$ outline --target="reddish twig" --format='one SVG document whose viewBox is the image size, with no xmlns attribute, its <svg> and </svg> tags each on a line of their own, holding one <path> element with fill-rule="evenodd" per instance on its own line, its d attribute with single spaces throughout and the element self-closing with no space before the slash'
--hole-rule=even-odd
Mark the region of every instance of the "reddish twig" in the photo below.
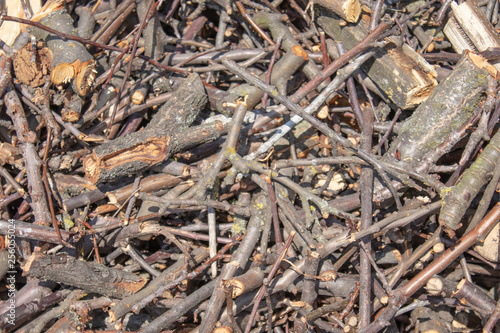
<svg viewBox="0 0 500 333">
<path fill-rule="evenodd" d="M 280 252 L 278 259 L 273 265 L 266 279 L 269 283 L 274 277 L 280 265 L 286 254 L 288 249 L 290 246 L 295 235 L 295 231 L 292 231 Z M 249 333 L 253 324 L 258 309 L 261 301 L 265 294 L 266 287 L 262 286 L 256 296 L 254 301 L 254 305 L 252 309 L 248 323 L 245 329 L 245 333 Z"/>
<path fill-rule="evenodd" d="M 363 333 L 374 333 L 387 326 L 399 308 L 405 303 L 407 299 L 425 285 L 429 279 L 443 270 L 452 262 L 456 259 L 465 251 L 472 246 L 481 238 L 485 237 L 491 229 L 500 219 L 500 203 L 497 203 L 487 216 L 473 229 L 456 242 L 454 247 L 448 249 L 423 270 L 419 273 L 406 284 L 395 290 L 394 297 L 391 298 L 387 307 L 382 311 L 374 322 L 364 329 L 359 331 Z"/>
<path fill-rule="evenodd" d="M 274 41 L 273 41 L 269 35 L 265 32 L 256 24 L 252 18 L 246 11 L 244 7 L 241 3 L 240 1 L 236 1 L 236 4 L 238 9 L 243 16 L 250 24 L 261 36 L 264 39 L 271 45 L 275 45 Z"/>
</svg>

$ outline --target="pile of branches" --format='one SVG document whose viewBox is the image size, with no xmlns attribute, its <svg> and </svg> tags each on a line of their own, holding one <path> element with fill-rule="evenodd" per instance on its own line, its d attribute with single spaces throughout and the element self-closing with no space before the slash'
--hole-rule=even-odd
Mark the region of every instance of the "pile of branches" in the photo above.
<svg viewBox="0 0 500 333">
<path fill-rule="evenodd" d="M 1 24 L 24 23 L 16 40 L 1 42 L 0 71 L 1 118 L 0 265 L 0 330 L 7 332 L 162 332 L 307 332 L 450 331 L 493 330 L 500 316 L 498 299 L 499 221 L 500 136 L 498 132 L 500 39 L 496 32 L 498 1 L 453 3 L 449 1 L 291 0 L 205 0 L 187 1 L 121 0 L 75 1 L 47 0 L 42 7 L 20 0 L 20 17 L 2 13 Z"/>
</svg>

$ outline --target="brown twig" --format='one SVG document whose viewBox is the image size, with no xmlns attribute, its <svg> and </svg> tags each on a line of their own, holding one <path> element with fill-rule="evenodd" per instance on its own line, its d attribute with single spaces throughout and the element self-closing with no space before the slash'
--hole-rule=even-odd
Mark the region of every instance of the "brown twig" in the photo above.
<svg viewBox="0 0 500 333">
<path fill-rule="evenodd" d="M 389 304 L 382 312 L 374 322 L 364 329 L 360 331 L 364 333 L 371 332 L 377 332 L 382 328 L 388 325 L 390 320 L 407 299 L 422 287 L 431 277 L 440 272 L 450 263 L 457 258 L 466 250 L 477 242 L 480 237 L 485 237 L 494 224 L 500 220 L 500 204 L 496 204 L 487 216 L 473 229 L 456 242 L 455 247 L 447 249 L 446 251 L 406 284 L 395 290 L 394 296 L 389 300 Z"/>
<path fill-rule="evenodd" d="M 273 279 L 280 265 L 286 254 L 288 249 L 290 246 L 295 235 L 295 231 L 292 231 L 289 236 L 280 252 L 278 259 L 273 265 L 266 279 L 269 283 Z M 254 303 L 250 317 L 247 325 L 245 329 L 245 333 L 249 333 L 254 322 L 255 316 L 259 307 L 261 301 L 264 296 L 266 288 L 263 285 L 259 290 L 255 298 Z"/>
<path fill-rule="evenodd" d="M 52 29 L 41 24 L 37 22 L 32 21 L 6 15 L 0 15 L 0 21 L 8 21 L 17 22 L 22 24 L 26 24 L 32 26 L 42 29 L 50 33 L 60 37 L 64 40 L 74 40 L 79 42 L 85 44 L 91 45 L 102 49 L 114 51 L 123 52 L 124 50 L 118 47 L 111 46 L 96 42 L 76 36 L 68 34 Z M 182 70 L 173 68 L 169 66 L 163 65 L 155 60 L 143 55 L 139 55 L 139 58 L 145 60 L 155 66 L 164 70 L 168 70 L 174 72 L 185 74 L 186 72 Z"/>
</svg>

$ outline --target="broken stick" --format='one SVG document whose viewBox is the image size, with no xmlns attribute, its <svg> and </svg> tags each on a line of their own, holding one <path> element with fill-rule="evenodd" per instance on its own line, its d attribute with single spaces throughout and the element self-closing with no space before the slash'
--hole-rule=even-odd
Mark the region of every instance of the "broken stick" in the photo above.
<svg viewBox="0 0 500 333">
<path fill-rule="evenodd" d="M 183 83 L 167 102 L 163 105 L 143 131 L 133 133 L 105 143 L 95 149 L 84 161 L 84 169 L 89 180 L 93 183 L 100 183 L 110 181 L 137 173 L 162 162 L 177 152 L 194 145 L 217 138 L 227 130 L 225 125 L 220 121 L 189 128 L 207 101 L 207 97 L 201 80 L 197 74 L 191 74 Z"/>
</svg>

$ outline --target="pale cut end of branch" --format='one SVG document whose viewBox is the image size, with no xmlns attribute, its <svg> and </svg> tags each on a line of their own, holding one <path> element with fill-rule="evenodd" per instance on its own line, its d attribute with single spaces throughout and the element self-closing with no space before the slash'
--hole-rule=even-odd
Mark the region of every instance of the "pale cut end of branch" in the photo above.
<svg viewBox="0 0 500 333">
<path fill-rule="evenodd" d="M 357 327 L 358 323 L 358 319 L 354 314 L 353 316 L 349 317 L 347 325 L 354 328 Z M 350 330 L 349 331 L 350 333 Z"/>
<path fill-rule="evenodd" d="M 51 81 L 56 85 L 60 85 L 68 83 L 75 77 L 75 84 L 79 95 L 84 96 L 88 93 L 95 79 L 95 60 L 90 60 L 82 62 L 78 59 L 71 63 L 61 63 L 54 67 L 51 74 Z"/>
<path fill-rule="evenodd" d="M 436 244 L 433 247 L 433 252 L 437 254 L 442 253 L 445 249 L 445 247 L 443 243 L 440 242 Z"/>
<path fill-rule="evenodd" d="M 72 80 L 75 75 L 75 69 L 73 65 L 73 64 L 66 63 L 62 63 L 53 68 L 53 69 L 51 73 L 51 81 L 56 85 L 61 85 L 66 84 Z"/>
<path fill-rule="evenodd" d="M 302 57 L 306 62 L 308 60 L 308 56 L 304 49 L 300 46 L 298 45 L 294 45 L 292 48 L 293 53 L 297 56 L 298 56 Z"/>
<path fill-rule="evenodd" d="M 1 23 L 0 30 L 0 34 L 2 41 L 11 46 L 14 42 L 17 37 L 27 26 L 16 22 L 6 21 Z M 26 17 L 20 0 L 5 0 L 0 2 L 0 11 L 4 14 L 14 17 L 26 19 Z M 41 4 L 41 0 L 27 0 L 26 3 L 29 8 L 31 8 L 32 12 L 36 12 L 40 10 Z M 0 54 L 4 52 L 0 50 Z"/>
<path fill-rule="evenodd" d="M 359 0 L 315 0 L 315 3 L 333 12 L 346 21 L 350 23 L 356 23 L 360 17 L 361 11 L 361 6 Z"/>
<path fill-rule="evenodd" d="M 50 0 L 45 3 L 45 5 L 32 17 L 32 21 L 38 22 L 39 21 L 46 16 L 51 13 L 55 11 L 63 9 L 64 7 L 65 0 Z"/>
<path fill-rule="evenodd" d="M 145 99 L 146 96 L 144 95 L 142 91 L 138 90 L 132 93 L 130 99 L 133 104 L 139 105 L 143 103 Z"/>
<path fill-rule="evenodd" d="M 76 77 L 75 82 L 79 95 L 84 96 L 88 93 L 95 79 L 95 75 L 96 71 L 95 70 L 96 62 L 93 60 L 89 60 L 80 64 L 80 65 L 77 69 L 77 73 Z"/>
<path fill-rule="evenodd" d="M 345 1 L 343 4 L 343 9 L 345 13 L 346 17 L 346 21 L 353 23 L 357 22 L 361 12 L 361 8 L 359 0 L 353 0 L 349 1 Z"/>
<path fill-rule="evenodd" d="M 230 327 L 225 326 L 223 327 L 219 327 L 217 328 L 212 332 L 217 333 L 232 333 L 233 331 Z"/>
<path fill-rule="evenodd" d="M 443 291 L 444 287 L 443 282 L 440 278 L 436 277 L 430 278 L 426 285 L 425 288 L 431 295 L 438 295 Z"/>
<path fill-rule="evenodd" d="M 229 286 L 232 286 L 232 295 L 231 295 L 233 299 L 243 294 L 245 290 L 245 286 L 243 282 L 242 282 L 236 278 L 229 280 L 225 283 Z"/>
<path fill-rule="evenodd" d="M 471 61 L 474 65 L 481 69 L 486 69 L 491 76 L 496 79 L 500 79 L 500 72 L 483 57 L 468 50 L 465 51 Z"/>
</svg>

